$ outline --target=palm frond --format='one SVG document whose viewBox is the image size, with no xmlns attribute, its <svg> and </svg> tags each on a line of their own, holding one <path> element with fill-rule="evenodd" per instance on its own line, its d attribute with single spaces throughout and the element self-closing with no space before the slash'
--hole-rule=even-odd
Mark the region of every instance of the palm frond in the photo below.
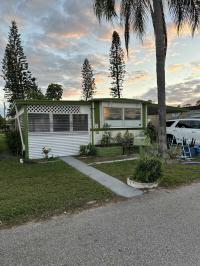
<svg viewBox="0 0 200 266">
<path fill-rule="evenodd" d="M 192 35 L 194 35 L 194 34 L 196 30 L 200 25 L 200 1 L 198 0 L 168 0 L 169 10 L 177 27 L 178 31 L 179 32 L 182 27 L 185 23 L 188 23 L 191 28 Z"/>
<path fill-rule="evenodd" d="M 130 30 L 132 29 L 139 37 L 142 41 L 142 39 L 146 31 L 146 27 L 148 18 L 150 11 L 149 1 L 147 0 L 122 0 L 121 2 L 120 13 L 121 23 L 122 23 L 124 27 L 125 43 L 127 52 L 128 52 L 129 40 Z"/>
<path fill-rule="evenodd" d="M 121 2 L 120 11 L 120 15 L 121 25 L 125 26 L 124 27 L 124 32 L 125 44 L 127 52 L 128 55 L 129 44 L 130 36 L 130 29 L 131 19 L 131 15 L 132 9 L 131 11 L 132 5 L 132 0 L 122 0 Z"/>
<path fill-rule="evenodd" d="M 93 4 L 95 14 L 99 21 L 101 21 L 103 17 L 104 18 L 108 21 L 117 16 L 115 8 L 116 8 L 116 1 L 114 0 L 94 0 L 94 6 Z"/>
</svg>

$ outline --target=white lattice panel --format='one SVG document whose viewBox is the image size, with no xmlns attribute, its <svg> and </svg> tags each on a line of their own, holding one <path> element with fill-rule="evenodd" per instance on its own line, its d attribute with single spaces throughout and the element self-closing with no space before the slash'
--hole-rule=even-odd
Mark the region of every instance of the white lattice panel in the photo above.
<svg viewBox="0 0 200 266">
<path fill-rule="evenodd" d="M 79 114 L 80 112 L 80 106 L 76 105 L 29 105 L 27 108 L 28 113 L 47 113 L 51 112 L 61 114 L 61 113 L 71 114 Z"/>
</svg>

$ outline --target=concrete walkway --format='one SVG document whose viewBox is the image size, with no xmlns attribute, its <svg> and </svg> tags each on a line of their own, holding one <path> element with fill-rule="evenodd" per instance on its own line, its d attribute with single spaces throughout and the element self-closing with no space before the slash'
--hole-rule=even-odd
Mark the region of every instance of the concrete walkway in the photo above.
<svg viewBox="0 0 200 266">
<path fill-rule="evenodd" d="M 61 157 L 62 160 L 79 171 L 88 176 L 99 183 L 106 187 L 118 195 L 121 196 L 128 198 L 141 195 L 143 194 L 142 191 L 132 188 L 127 185 L 119 180 L 107 174 L 88 165 L 81 161 L 70 156 L 68 157 Z"/>
</svg>

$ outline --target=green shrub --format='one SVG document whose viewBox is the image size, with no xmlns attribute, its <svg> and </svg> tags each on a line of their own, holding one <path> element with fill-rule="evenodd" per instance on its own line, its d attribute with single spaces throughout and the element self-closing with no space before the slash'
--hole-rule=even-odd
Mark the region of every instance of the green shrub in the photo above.
<svg viewBox="0 0 200 266">
<path fill-rule="evenodd" d="M 127 130 L 126 131 L 123 136 L 123 141 L 130 143 L 132 142 L 133 144 L 134 140 L 134 135 Z"/>
<path fill-rule="evenodd" d="M 157 131 L 155 126 L 150 122 L 149 122 L 145 131 L 145 135 L 150 139 L 151 144 L 155 143 L 157 140 Z"/>
<path fill-rule="evenodd" d="M 89 145 L 81 145 L 80 148 L 80 155 L 85 156 L 95 156 L 97 154 L 97 150 L 95 146 L 91 144 L 87 144 Z"/>
<path fill-rule="evenodd" d="M 122 136 L 122 133 L 120 132 L 116 135 L 115 139 L 114 139 L 116 143 L 121 144 L 124 142 L 125 143 L 132 143 L 133 145 L 134 139 L 134 135 L 127 130 L 126 131 Z"/>
<path fill-rule="evenodd" d="M 21 154 L 22 149 L 20 135 L 19 131 L 13 130 L 8 130 L 8 132 L 7 130 L 5 134 L 6 136 L 6 141 L 9 149 L 13 154 L 18 156 L 19 155 Z"/>
<path fill-rule="evenodd" d="M 169 156 L 170 159 L 176 159 L 182 155 L 182 147 L 177 145 L 175 146 L 170 146 L 170 147 L 167 152 Z"/>
<path fill-rule="evenodd" d="M 109 131 L 110 126 L 109 125 L 105 123 L 103 127 L 104 129 L 101 141 L 101 145 L 104 146 L 109 146 L 111 144 L 112 140 L 112 135 L 110 129 Z"/>
<path fill-rule="evenodd" d="M 123 142 L 123 138 L 121 132 L 120 132 L 116 135 L 115 140 L 115 142 L 119 144 L 121 144 Z"/>
<path fill-rule="evenodd" d="M 155 143 L 147 147 L 142 147 L 141 145 L 140 154 L 140 158 L 148 157 L 150 158 L 154 157 L 152 158 L 160 158 L 159 145 Z"/>
<path fill-rule="evenodd" d="M 155 182 L 160 178 L 161 178 L 163 173 L 162 162 L 157 158 L 142 158 L 137 162 L 133 178 L 132 179 L 140 182 L 149 183 Z"/>
</svg>

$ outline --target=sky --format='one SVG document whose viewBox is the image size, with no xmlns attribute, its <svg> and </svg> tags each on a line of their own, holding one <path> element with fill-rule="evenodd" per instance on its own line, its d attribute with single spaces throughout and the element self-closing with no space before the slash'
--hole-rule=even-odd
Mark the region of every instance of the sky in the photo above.
<svg viewBox="0 0 200 266">
<path fill-rule="evenodd" d="M 88 58 L 92 66 L 96 80 L 97 90 L 96 97 L 110 97 L 109 87 L 112 80 L 109 77 L 109 59 L 108 55 L 110 49 L 113 31 L 117 30 L 120 35 L 123 48 L 124 44 L 123 30 L 117 20 L 112 24 L 103 21 L 100 25 L 94 14 L 93 9 L 93 0 L 50 0 L 46 1 L 42 0 L 1 0 L 0 7 L 0 60 L 2 61 L 8 37 L 9 28 L 12 20 L 16 21 L 20 32 L 25 54 L 27 56 L 29 67 L 39 86 L 44 92 L 50 83 L 57 83 L 62 84 L 64 89 L 63 98 L 65 100 L 71 99 L 75 100 L 81 99 L 81 70 L 84 59 Z M 192 38 L 188 27 L 186 25 L 178 37 L 174 24 L 168 18 L 168 35 L 169 43 L 166 66 L 166 85 L 167 103 L 171 105 L 182 105 L 190 103 L 193 104 L 200 99 L 200 55 L 199 51 L 200 39 L 200 33 L 196 32 L 195 37 Z M 156 69 L 154 39 L 151 23 L 150 22 L 143 43 L 133 34 L 131 34 L 129 57 L 126 60 L 126 73 L 123 92 L 123 97 L 156 101 L 157 97 L 156 86 Z M 2 114 L 2 100 L 4 96 L 3 88 L 4 82 L 0 74 L 0 111 Z"/>
</svg>

